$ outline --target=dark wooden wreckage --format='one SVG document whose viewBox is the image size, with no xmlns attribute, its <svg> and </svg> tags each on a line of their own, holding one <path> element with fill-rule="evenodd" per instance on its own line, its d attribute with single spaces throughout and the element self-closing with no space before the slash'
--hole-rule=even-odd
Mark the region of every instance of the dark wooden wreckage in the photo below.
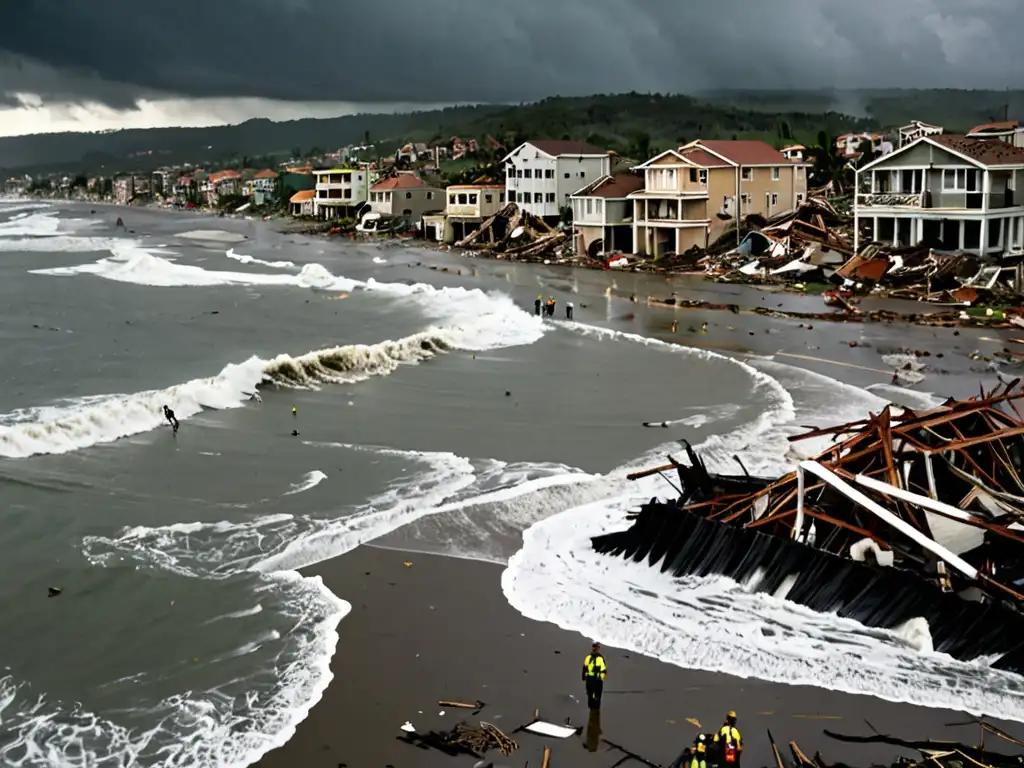
<svg viewBox="0 0 1024 768">
<path fill-rule="evenodd" d="M 593 538 L 593 547 L 600 553 L 643 561 L 673 575 L 725 575 L 757 591 L 776 594 L 820 612 L 834 612 L 872 627 L 893 629 L 918 616 L 928 621 L 935 649 L 962 660 L 999 655 L 996 667 L 1024 673 L 1024 487 L 1024 420 L 1016 408 L 1024 394 L 1016 381 L 994 391 L 925 411 L 889 407 L 865 419 L 792 437 L 791 442 L 830 435 L 833 444 L 813 460 L 799 461 L 794 471 L 776 480 L 745 475 L 711 475 L 688 444 L 689 465 L 669 458 L 670 464 L 630 475 L 631 480 L 674 470 L 679 480 L 679 498 L 668 503 L 653 499 L 629 516 L 635 521 L 629 529 Z"/>
</svg>

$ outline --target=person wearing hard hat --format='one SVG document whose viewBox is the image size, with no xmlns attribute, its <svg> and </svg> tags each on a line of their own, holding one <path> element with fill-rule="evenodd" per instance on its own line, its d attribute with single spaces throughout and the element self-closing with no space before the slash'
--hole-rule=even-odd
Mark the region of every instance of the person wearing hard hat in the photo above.
<svg viewBox="0 0 1024 768">
<path fill-rule="evenodd" d="M 687 746 L 683 751 L 670 766 L 670 768 L 707 768 L 708 747 L 711 742 L 711 738 L 706 734 L 700 733 L 695 739 L 692 746 Z"/>
<path fill-rule="evenodd" d="M 720 748 L 722 756 L 722 763 L 729 768 L 739 768 L 742 746 L 742 737 L 737 727 L 736 729 L 737 716 L 735 711 L 731 710 L 727 714 L 725 721 L 714 737 L 715 744 Z"/>
<path fill-rule="evenodd" d="M 535 315 L 540 316 L 542 310 L 543 296 L 539 294 L 534 303 L 535 309 Z"/>
</svg>

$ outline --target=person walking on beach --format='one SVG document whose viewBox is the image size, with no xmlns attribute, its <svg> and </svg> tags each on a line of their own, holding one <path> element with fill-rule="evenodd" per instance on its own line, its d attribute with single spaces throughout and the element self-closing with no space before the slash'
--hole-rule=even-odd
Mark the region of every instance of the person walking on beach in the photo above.
<svg viewBox="0 0 1024 768">
<path fill-rule="evenodd" d="M 162 408 L 164 417 L 172 427 L 173 432 L 175 435 L 179 427 L 179 423 L 173 411 L 165 404 Z"/>
<path fill-rule="evenodd" d="M 574 307 L 573 302 L 569 301 L 566 305 L 566 320 L 573 320 L 573 313 Z"/>
<path fill-rule="evenodd" d="M 726 720 L 714 737 L 714 742 L 721 750 L 723 764 L 729 768 L 739 768 L 742 749 L 742 737 L 736 726 L 737 716 L 735 711 L 731 710 L 727 714 Z"/>
<path fill-rule="evenodd" d="M 590 654 L 586 656 L 583 663 L 582 678 L 585 683 L 589 710 L 600 710 L 603 688 L 603 683 L 607 674 L 607 666 L 600 649 L 600 644 L 595 642 L 592 646 Z"/>
<path fill-rule="evenodd" d="M 554 316 L 556 304 L 555 298 L 552 296 L 550 296 L 547 305 L 548 316 L 553 318 Z"/>
<path fill-rule="evenodd" d="M 539 295 L 536 299 L 534 303 L 535 307 L 535 313 L 538 317 L 541 315 L 543 300 L 542 295 Z"/>
</svg>

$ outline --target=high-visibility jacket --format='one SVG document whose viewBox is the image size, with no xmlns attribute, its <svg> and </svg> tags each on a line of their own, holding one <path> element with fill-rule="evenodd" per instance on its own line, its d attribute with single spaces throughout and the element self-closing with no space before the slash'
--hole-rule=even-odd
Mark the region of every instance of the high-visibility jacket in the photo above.
<svg viewBox="0 0 1024 768">
<path fill-rule="evenodd" d="M 584 678 L 597 678 L 603 681 L 607 673 L 607 666 L 603 657 L 601 654 L 592 654 L 585 657 L 583 665 L 583 670 Z"/>
<path fill-rule="evenodd" d="M 721 727 L 719 731 L 715 736 L 714 741 L 722 744 L 724 763 L 732 763 L 736 762 L 736 758 L 742 750 L 742 738 L 738 729 L 726 723 Z"/>
</svg>

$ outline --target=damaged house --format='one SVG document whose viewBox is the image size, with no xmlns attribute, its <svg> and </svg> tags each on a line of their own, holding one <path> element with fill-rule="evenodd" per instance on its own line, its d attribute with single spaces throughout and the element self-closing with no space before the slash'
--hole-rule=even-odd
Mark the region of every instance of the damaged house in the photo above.
<svg viewBox="0 0 1024 768">
<path fill-rule="evenodd" d="M 644 188 L 644 177 L 631 173 L 620 173 L 610 176 L 605 176 L 576 192 L 571 198 L 574 227 L 574 253 L 585 253 L 595 259 L 599 254 L 620 251 L 631 252 L 633 247 L 634 200 L 630 196 Z"/>
<path fill-rule="evenodd" d="M 1024 150 L 999 139 L 972 139 L 962 135 L 937 134 L 922 137 L 894 152 L 869 163 L 857 171 L 857 191 L 854 208 L 855 224 L 855 251 L 863 243 L 875 241 L 897 247 L 924 244 L 943 250 L 966 251 L 982 256 L 1020 250 L 1024 244 L 1024 201 L 1018 191 L 1024 192 Z"/>
<path fill-rule="evenodd" d="M 557 223 L 562 207 L 569 205 L 569 198 L 576 191 L 593 181 L 611 174 L 611 155 L 608 150 L 584 142 L 563 140 L 537 140 L 523 143 L 503 158 L 506 180 L 506 199 L 528 213 L 543 218 L 550 224 Z"/>
<path fill-rule="evenodd" d="M 807 164 L 788 160 L 780 151 L 761 141 L 745 140 L 697 140 L 676 149 L 664 152 L 637 167 L 644 175 L 644 188 L 630 195 L 634 202 L 633 253 L 656 258 L 671 253 L 683 253 L 694 247 L 705 248 L 740 218 L 755 214 L 767 219 L 793 211 L 807 198 Z"/>
</svg>

